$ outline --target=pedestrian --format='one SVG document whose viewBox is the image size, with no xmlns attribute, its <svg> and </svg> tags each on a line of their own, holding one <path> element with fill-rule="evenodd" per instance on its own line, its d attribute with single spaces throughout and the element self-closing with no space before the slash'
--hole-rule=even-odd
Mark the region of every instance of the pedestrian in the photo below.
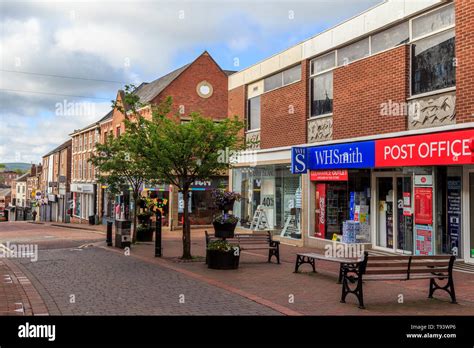
<svg viewBox="0 0 474 348">
<path fill-rule="evenodd" d="M 33 222 L 37 221 L 36 220 L 37 212 L 35 209 L 32 213 L 33 217 Z"/>
</svg>

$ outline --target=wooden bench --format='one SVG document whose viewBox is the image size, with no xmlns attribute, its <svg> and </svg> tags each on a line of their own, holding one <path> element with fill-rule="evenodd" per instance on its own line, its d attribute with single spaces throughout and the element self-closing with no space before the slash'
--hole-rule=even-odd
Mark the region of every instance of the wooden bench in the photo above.
<svg viewBox="0 0 474 348">
<path fill-rule="evenodd" d="M 407 281 L 412 280 L 429 279 L 429 292 L 428 297 L 432 298 L 435 290 L 444 290 L 450 295 L 452 303 L 457 303 L 456 301 L 453 277 L 453 267 L 456 256 L 450 255 L 424 256 L 369 256 L 368 252 L 365 252 L 363 260 L 358 262 L 350 263 L 346 263 L 342 265 L 342 291 L 341 302 L 345 303 L 346 296 L 351 293 L 357 297 L 359 302 L 359 308 L 364 308 L 363 289 L 363 281 L 373 281 L 394 280 Z M 444 286 L 439 285 L 439 281 L 447 281 Z"/>
<path fill-rule="evenodd" d="M 271 261 L 272 256 L 275 256 L 279 265 L 280 261 L 279 249 L 280 241 L 274 241 L 270 232 L 268 231 L 264 233 L 238 233 L 234 234 L 234 238 L 229 238 L 225 239 L 230 243 L 239 245 L 240 251 L 249 250 L 261 250 L 268 249 L 269 252 L 268 257 L 268 262 L 272 262 Z M 210 234 L 205 230 L 206 242 L 206 250 L 209 242 L 216 240 L 220 240 L 222 238 L 216 238 L 214 234 Z M 206 264 L 207 262 L 207 256 L 206 258 Z"/>
<path fill-rule="evenodd" d="M 347 258 L 327 257 L 323 254 L 311 253 L 297 253 L 294 273 L 298 273 L 299 267 L 303 264 L 311 264 L 314 273 L 316 273 L 315 262 L 316 260 L 320 260 L 339 263 L 340 265 L 339 272 L 338 283 L 342 283 L 342 269 L 344 264 L 348 263 L 352 263 L 362 260 L 355 258 Z"/>
</svg>

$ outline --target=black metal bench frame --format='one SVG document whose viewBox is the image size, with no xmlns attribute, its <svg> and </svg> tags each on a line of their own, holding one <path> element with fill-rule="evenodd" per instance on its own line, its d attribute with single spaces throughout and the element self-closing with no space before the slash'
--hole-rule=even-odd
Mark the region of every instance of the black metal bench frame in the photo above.
<svg viewBox="0 0 474 348">
<path fill-rule="evenodd" d="M 230 243 L 239 245 L 240 251 L 250 250 L 267 249 L 269 250 L 268 259 L 269 264 L 273 256 L 275 256 L 278 264 L 280 264 L 280 256 L 279 251 L 280 241 L 276 241 L 272 239 L 272 235 L 270 231 L 267 231 L 265 235 L 263 235 L 267 238 L 262 238 L 262 234 L 242 233 L 236 233 L 233 238 L 229 238 L 225 239 Z M 220 240 L 214 234 L 210 234 L 205 230 L 206 244 L 206 251 L 209 242 L 215 240 Z M 247 247 L 244 245 L 263 245 L 260 247 Z M 206 264 L 207 262 L 207 252 L 206 254 Z"/>
<path fill-rule="evenodd" d="M 340 284 L 342 283 L 343 271 L 343 265 L 351 261 L 350 259 L 346 258 L 336 258 L 326 257 L 322 254 L 312 253 L 297 253 L 295 264 L 295 268 L 294 273 L 298 273 L 300 266 L 304 264 L 308 264 L 312 266 L 313 273 L 317 273 L 316 268 L 316 260 L 332 262 L 336 262 L 340 264 L 339 270 L 338 281 L 337 283 Z M 352 260 L 355 261 L 357 260 Z"/>
<path fill-rule="evenodd" d="M 444 290 L 451 296 L 451 303 L 457 304 L 455 293 L 453 277 L 453 268 L 455 259 L 455 255 L 447 256 L 406 256 L 407 264 L 406 271 L 402 273 L 394 270 L 385 270 L 375 271 L 372 273 L 381 276 L 380 278 L 368 278 L 371 276 L 366 276 L 367 269 L 370 265 L 369 260 L 382 260 L 387 261 L 386 264 L 392 264 L 394 268 L 398 264 L 390 260 L 391 256 L 373 256 L 369 257 L 367 250 L 362 261 L 351 263 L 346 263 L 342 265 L 342 288 L 341 303 L 345 303 L 345 300 L 348 294 L 354 294 L 357 298 L 359 302 L 359 308 L 364 309 L 363 286 L 363 281 L 369 281 L 398 280 L 402 281 L 426 279 L 430 279 L 428 298 L 433 298 L 433 293 L 437 290 Z M 433 262 L 433 266 L 423 265 L 417 267 L 427 267 L 424 272 L 420 269 L 414 270 L 415 266 L 417 260 L 446 260 L 449 256 L 449 261 L 443 261 Z M 400 278 L 395 278 L 391 279 L 387 277 L 384 278 L 383 275 L 387 276 L 400 274 Z M 435 266 L 445 263 L 447 268 L 438 268 L 442 271 L 436 271 L 438 270 Z M 448 280 L 444 286 L 439 285 L 438 280 Z M 400 256 L 393 256 L 393 260 L 397 261 L 401 260 Z M 399 271 L 404 270 L 405 266 L 400 266 Z M 356 284 L 355 288 L 351 288 L 349 284 Z M 433 272 L 430 272 L 430 268 L 433 268 Z M 416 277 L 416 273 L 422 274 Z M 411 273 L 415 273 L 414 277 Z"/>
</svg>

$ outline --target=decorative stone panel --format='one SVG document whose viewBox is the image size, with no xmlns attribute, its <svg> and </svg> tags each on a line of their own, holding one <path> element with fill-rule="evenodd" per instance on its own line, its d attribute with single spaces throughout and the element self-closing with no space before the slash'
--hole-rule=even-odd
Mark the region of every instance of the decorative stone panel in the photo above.
<svg viewBox="0 0 474 348">
<path fill-rule="evenodd" d="M 456 96 L 454 92 L 450 93 L 420 98 L 409 101 L 408 114 L 408 129 L 419 129 L 456 124 Z"/>
<path fill-rule="evenodd" d="M 333 129 L 333 121 L 332 116 L 328 117 L 319 118 L 308 120 L 308 143 L 310 143 L 330 140 L 332 139 Z"/>
<path fill-rule="evenodd" d="M 260 131 L 252 131 L 246 133 L 246 145 L 247 149 L 253 150 L 257 150 L 260 149 Z"/>
</svg>

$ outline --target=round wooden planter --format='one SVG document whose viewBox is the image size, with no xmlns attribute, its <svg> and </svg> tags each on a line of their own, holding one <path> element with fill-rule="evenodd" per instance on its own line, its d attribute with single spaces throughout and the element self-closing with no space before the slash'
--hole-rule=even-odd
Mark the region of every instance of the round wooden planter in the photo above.
<svg viewBox="0 0 474 348">
<path fill-rule="evenodd" d="M 151 242 L 153 239 L 153 235 L 154 229 L 152 228 L 146 228 L 148 229 L 140 230 L 137 229 L 137 241 L 142 242 Z"/>
<path fill-rule="evenodd" d="M 236 256 L 234 250 L 229 251 L 225 252 L 218 250 L 207 250 L 208 268 L 213 269 L 219 269 L 224 270 L 233 269 L 237 269 L 239 265 L 239 256 L 240 254 Z"/>
<path fill-rule="evenodd" d="M 213 224 L 215 232 L 215 237 L 220 238 L 233 238 L 234 236 L 234 232 L 237 225 L 237 221 L 236 223 L 226 223 L 222 224 L 214 221 Z"/>
</svg>

